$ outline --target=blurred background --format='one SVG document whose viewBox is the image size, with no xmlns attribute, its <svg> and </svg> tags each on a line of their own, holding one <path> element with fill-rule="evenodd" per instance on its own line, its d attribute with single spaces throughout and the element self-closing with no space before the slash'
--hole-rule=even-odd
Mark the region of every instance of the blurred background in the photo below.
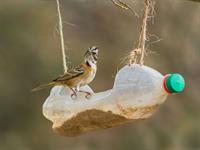
<svg viewBox="0 0 200 150">
<path fill-rule="evenodd" d="M 36 93 L 29 93 L 31 89 L 39 84 L 49 82 L 63 72 L 59 37 L 57 33 L 58 22 L 56 6 L 56 1 L 52 0 L 1 0 L 0 3 L 0 113 L 0 150 L 112 150 L 186 150 L 200 150 L 200 102 L 199 98 L 200 80 L 200 31 L 200 3 L 180 0 L 166 0 L 164 1 L 156 0 L 156 14 L 153 22 L 149 24 L 148 33 L 158 35 L 162 41 L 152 44 L 156 39 L 153 37 L 148 46 L 149 52 L 145 59 L 145 64 L 154 68 L 164 74 L 174 72 L 178 72 L 184 75 L 187 83 L 186 89 L 184 93 L 167 97 L 169 98 L 150 119 L 143 121 L 135 122 L 115 128 L 93 132 L 79 137 L 71 138 L 63 137 L 52 132 L 51 127 L 51 122 L 45 119 L 42 113 L 42 105 L 49 93 L 49 89 Z M 137 18 L 128 11 L 123 10 L 115 6 L 108 0 L 60 0 L 64 24 L 65 41 L 67 48 L 67 53 L 70 62 L 69 66 L 77 65 L 83 59 L 83 55 L 88 47 L 95 45 L 100 48 L 100 52 L 97 75 L 95 80 L 90 84 L 94 91 L 99 92 L 112 88 L 115 75 L 123 58 L 128 54 L 130 50 L 137 41 L 139 33 L 141 19 Z M 143 2 L 140 0 L 124 0 L 136 11 L 141 15 Z"/>
</svg>

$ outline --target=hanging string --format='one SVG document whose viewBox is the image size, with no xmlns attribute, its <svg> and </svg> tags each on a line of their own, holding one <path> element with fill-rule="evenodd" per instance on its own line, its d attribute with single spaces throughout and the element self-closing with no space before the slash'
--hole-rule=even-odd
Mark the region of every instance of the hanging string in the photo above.
<svg viewBox="0 0 200 150">
<path fill-rule="evenodd" d="M 59 0 L 55 0 L 57 1 L 57 7 L 59 22 L 59 29 L 61 44 L 61 48 L 63 60 L 63 63 L 64 73 L 67 73 L 68 69 L 67 64 L 65 49 L 64 39 L 63 30 L 63 25 L 61 13 L 60 9 L 60 5 Z"/>
<path fill-rule="evenodd" d="M 147 23 L 149 18 L 149 14 L 152 13 L 153 13 L 154 9 L 154 5 L 153 0 L 144 0 L 144 12 L 142 22 L 141 29 L 139 37 L 139 39 L 138 43 L 137 48 L 133 49 L 130 53 L 128 57 L 129 61 L 129 64 L 139 63 L 139 64 L 143 65 L 144 63 L 145 48 L 147 39 Z"/>
</svg>

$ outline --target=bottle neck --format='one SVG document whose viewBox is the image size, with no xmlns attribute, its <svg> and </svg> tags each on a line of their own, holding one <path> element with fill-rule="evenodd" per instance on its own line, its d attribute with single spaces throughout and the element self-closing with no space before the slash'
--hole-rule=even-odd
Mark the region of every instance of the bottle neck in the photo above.
<svg viewBox="0 0 200 150">
<path fill-rule="evenodd" d="M 167 84 L 167 80 L 170 75 L 171 74 L 168 74 L 164 76 L 163 82 L 163 86 L 166 92 L 170 94 L 172 94 L 172 92 L 168 89 Z"/>
</svg>

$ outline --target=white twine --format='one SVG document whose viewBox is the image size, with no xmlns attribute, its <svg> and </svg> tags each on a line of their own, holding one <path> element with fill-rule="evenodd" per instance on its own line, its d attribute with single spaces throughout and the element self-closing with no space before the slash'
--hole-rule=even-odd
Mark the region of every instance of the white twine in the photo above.
<svg viewBox="0 0 200 150">
<path fill-rule="evenodd" d="M 66 57 L 65 46 L 64 41 L 63 28 L 62 15 L 61 17 L 60 5 L 59 0 L 57 0 L 57 8 L 59 20 L 59 29 L 61 44 L 61 48 L 63 60 L 64 73 L 66 73 L 68 70 Z"/>
</svg>

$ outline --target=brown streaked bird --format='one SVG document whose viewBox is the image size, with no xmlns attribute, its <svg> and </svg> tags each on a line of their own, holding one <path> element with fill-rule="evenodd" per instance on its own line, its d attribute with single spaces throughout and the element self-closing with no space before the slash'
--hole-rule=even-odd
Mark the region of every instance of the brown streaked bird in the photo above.
<svg viewBox="0 0 200 150">
<path fill-rule="evenodd" d="M 77 92 L 81 92 L 86 93 L 86 98 L 92 94 L 86 91 L 81 91 L 80 88 L 81 87 L 89 84 L 94 78 L 96 74 L 97 68 L 98 51 L 99 51 L 97 47 L 93 46 L 87 50 L 84 56 L 84 62 L 81 63 L 81 64 L 76 67 L 71 69 L 66 73 L 60 76 L 51 82 L 50 83 L 39 86 L 33 89 L 32 90 L 32 91 L 36 91 L 49 87 L 60 85 L 68 87 L 72 90 L 73 94 L 70 96 L 77 96 Z"/>
</svg>

